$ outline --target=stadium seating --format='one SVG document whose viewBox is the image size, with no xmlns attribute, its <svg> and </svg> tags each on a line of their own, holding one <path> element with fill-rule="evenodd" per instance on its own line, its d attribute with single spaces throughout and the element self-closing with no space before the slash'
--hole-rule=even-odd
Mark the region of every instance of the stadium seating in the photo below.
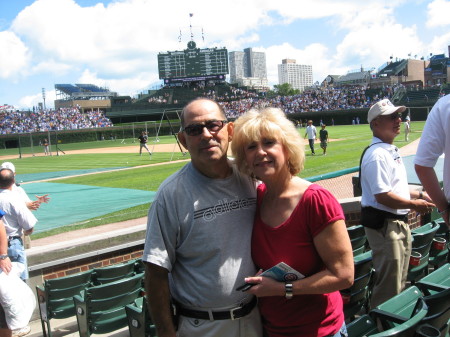
<svg viewBox="0 0 450 337">
<path fill-rule="evenodd" d="M 367 311 L 371 290 L 371 280 L 373 272 L 371 251 L 366 252 L 366 253 L 354 256 L 354 284 L 349 289 L 341 290 L 344 306 L 344 315 L 346 319 L 353 319 L 357 313 L 359 313 L 364 307 Z"/>
<path fill-rule="evenodd" d="M 439 227 L 436 223 L 431 222 L 420 227 L 415 229 L 411 232 L 413 240 L 412 245 L 412 252 L 420 253 L 421 256 L 419 265 L 410 265 L 408 272 L 407 280 L 413 284 L 424 275 L 428 273 L 428 269 L 429 255 L 433 239 Z"/>
<path fill-rule="evenodd" d="M 445 336 L 448 332 L 449 328 L 450 312 L 450 288 L 424 297 L 424 300 L 428 307 L 428 312 L 426 316 L 422 321 L 421 324 L 426 324 L 430 325 L 434 327 L 440 331 L 441 336 Z"/>
<path fill-rule="evenodd" d="M 357 255 L 363 252 L 364 252 L 365 247 L 367 240 L 367 239 L 364 228 L 362 225 L 356 225 L 347 228 L 347 231 L 349 235 L 351 242 L 354 255 Z"/>
<path fill-rule="evenodd" d="M 143 293 L 143 274 L 138 274 L 129 278 L 97 286 L 89 287 L 82 291 L 80 295 L 75 295 L 73 299 L 76 309 L 76 315 L 80 337 L 88 337 L 92 334 L 105 334 L 127 326 L 127 319 L 125 310 L 125 306 L 134 302 Z"/>
<path fill-rule="evenodd" d="M 450 263 L 447 263 L 431 273 L 421 279 L 416 283 L 418 287 L 424 291 L 424 292 L 429 291 L 429 292 L 434 291 L 441 291 L 450 288 Z"/>
<path fill-rule="evenodd" d="M 435 270 L 448 261 L 449 256 L 450 244 L 450 239 L 448 227 L 442 218 L 440 218 L 433 221 L 435 223 L 440 226 L 435 235 L 435 239 L 440 240 L 446 240 L 446 244 L 443 245 L 442 249 L 438 249 L 434 246 L 434 242 L 430 250 L 430 256 L 429 263 Z"/>
<path fill-rule="evenodd" d="M 64 277 L 46 280 L 42 286 L 37 286 L 36 288 L 43 334 L 44 337 L 48 336 L 51 337 L 52 333 L 50 323 L 50 319 L 61 319 L 75 316 L 75 306 L 73 300 L 73 296 L 78 294 L 91 284 L 91 280 L 92 270 L 86 272 Z"/>
<path fill-rule="evenodd" d="M 116 281 L 123 278 L 130 277 L 136 274 L 136 260 L 131 260 L 126 262 L 112 265 L 106 267 L 96 268 L 93 271 L 92 279 L 93 281 L 93 285 L 99 285 L 108 283 Z"/>
<path fill-rule="evenodd" d="M 147 301 L 146 297 L 140 297 L 135 300 L 133 304 L 128 305 L 125 307 L 130 335 L 132 337 L 156 337 L 156 328 L 152 321 L 149 313 Z"/>
<path fill-rule="evenodd" d="M 381 337 L 392 336 L 413 337 L 416 329 L 427 313 L 428 309 L 423 299 L 419 297 L 417 300 L 417 306 L 415 306 L 415 311 L 408 317 L 403 317 L 399 320 L 394 316 L 389 315 L 387 312 L 385 316 L 383 311 L 379 310 L 377 312 L 371 311 L 369 315 L 363 315 L 348 324 L 347 327 L 349 337 L 361 337 L 366 336 Z M 379 318 L 383 318 L 384 322 L 393 323 L 393 327 L 386 329 L 384 328 L 380 330 L 377 325 L 376 320 Z"/>
</svg>

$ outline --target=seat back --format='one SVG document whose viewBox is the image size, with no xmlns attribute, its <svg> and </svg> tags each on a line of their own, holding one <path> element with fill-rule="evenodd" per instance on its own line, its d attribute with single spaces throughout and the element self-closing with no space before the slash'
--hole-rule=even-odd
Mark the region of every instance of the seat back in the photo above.
<svg viewBox="0 0 450 337">
<path fill-rule="evenodd" d="M 143 288 L 143 274 L 138 274 L 131 277 L 122 279 L 102 285 L 87 288 L 80 296 L 74 296 L 74 301 L 76 305 L 76 310 L 78 326 L 80 337 L 88 337 L 92 333 L 102 334 L 111 332 L 121 328 L 127 326 L 127 322 L 125 306 L 134 302 L 142 294 Z"/>
<path fill-rule="evenodd" d="M 418 252 L 423 256 L 429 253 L 433 239 L 440 226 L 436 222 L 431 222 L 426 224 L 411 231 L 412 237 L 413 238 L 412 245 L 412 250 Z"/>
<path fill-rule="evenodd" d="M 388 300 L 381 304 L 371 311 L 371 315 L 377 316 L 385 330 L 391 328 L 392 328 L 399 324 L 404 322 L 411 318 L 415 313 L 419 299 L 422 299 L 423 293 L 415 286 L 411 286 L 403 291 L 399 294 L 394 296 Z"/>
<path fill-rule="evenodd" d="M 344 314 L 346 318 L 353 318 L 362 308 L 367 306 L 368 301 L 370 294 L 370 288 L 369 286 L 373 272 L 372 265 L 372 258 L 371 251 L 355 256 L 354 257 L 354 282 L 352 286 L 346 289 L 340 291 L 341 293 L 344 305 Z"/>
<path fill-rule="evenodd" d="M 363 247 L 364 247 L 367 241 L 367 236 L 366 238 L 364 227 L 361 225 L 356 225 L 347 228 L 347 232 L 348 232 L 352 247 L 352 250 L 357 251 Z"/>
<path fill-rule="evenodd" d="M 381 337 L 393 336 L 400 337 L 414 337 L 417 326 L 422 323 L 421 322 L 427 313 L 427 307 L 423 299 L 419 298 L 417 301 L 417 306 L 411 317 L 394 327 L 381 331 L 378 327 L 371 311 L 370 315 L 363 315 L 351 322 L 347 325 L 348 337 L 362 337 L 364 336 Z"/>
<path fill-rule="evenodd" d="M 447 263 L 429 274 L 421 279 L 417 282 L 417 286 L 425 292 L 433 290 L 434 291 L 441 291 L 450 288 L 450 263 Z"/>
<path fill-rule="evenodd" d="M 447 225 L 443 219 L 444 218 L 440 218 L 433 221 L 432 222 L 436 224 L 439 227 L 436 233 L 435 232 L 435 236 L 440 237 L 444 237 L 448 242 L 450 239 L 450 232 Z"/>
<path fill-rule="evenodd" d="M 73 302 L 73 296 L 79 293 L 91 284 L 92 269 L 85 272 L 73 275 L 52 279 L 45 280 L 43 287 L 39 289 L 45 292 L 38 291 L 38 299 L 40 306 L 45 304 L 47 313 L 47 319 L 56 318 L 66 318 L 75 315 L 75 308 Z"/>
<path fill-rule="evenodd" d="M 85 272 L 69 276 L 45 280 L 43 285 L 36 287 L 37 296 L 42 329 L 44 337 L 52 335 L 50 320 L 54 318 L 58 319 L 67 318 L 75 315 L 75 306 L 73 300 L 73 296 L 79 293 L 91 285 L 91 281 L 92 271 L 90 270 Z"/>
<path fill-rule="evenodd" d="M 417 300 L 417 304 L 415 312 L 412 313 L 412 316 L 402 323 L 401 323 L 390 329 L 385 329 L 385 330 L 375 334 L 372 334 L 371 337 L 385 337 L 389 336 L 406 337 L 414 337 L 416 329 L 426 315 L 428 310 L 428 308 L 422 297 Z"/>
<path fill-rule="evenodd" d="M 135 274 L 136 264 L 136 260 L 131 260 L 124 263 L 117 264 L 105 267 L 95 268 L 93 274 L 93 284 L 98 285 L 104 284 L 133 276 Z"/>
<path fill-rule="evenodd" d="M 424 297 L 424 300 L 428 307 L 428 312 L 422 323 L 431 325 L 437 328 L 442 331 L 447 324 L 450 319 L 450 288 Z"/>
</svg>

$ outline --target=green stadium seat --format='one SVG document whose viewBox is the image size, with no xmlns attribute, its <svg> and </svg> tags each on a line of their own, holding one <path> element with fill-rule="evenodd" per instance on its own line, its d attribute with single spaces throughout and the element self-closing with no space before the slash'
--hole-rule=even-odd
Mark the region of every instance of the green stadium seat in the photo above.
<svg viewBox="0 0 450 337">
<path fill-rule="evenodd" d="M 417 286 L 425 292 L 437 291 L 441 291 L 450 288 L 450 264 L 448 263 L 427 275 L 417 282 Z"/>
<path fill-rule="evenodd" d="M 126 262 L 112 265 L 106 267 L 96 268 L 93 269 L 93 284 L 96 285 L 106 284 L 107 283 L 112 282 L 135 275 L 137 260 L 131 260 Z"/>
<path fill-rule="evenodd" d="M 156 337 L 156 328 L 153 322 L 149 313 L 147 301 L 146 297 L 140 297 L 135 300 L 133 304 L 127 305 L 125 308 L 128 321 L 128 325 L 130 334 L 130 337 Z"/>
<path fill-rule="evenodd" d="M 422 226 L 411 231 L 412 237 L 413 238 L 412 245 L 412 251 L 416 252 L 421 254 L 420 264 L 416 266 L 410 265 L 409 267 L 407 279 L 409 281 L 413 284 L 424 275 L 426 275 L 428 272 L 429 255 L 433 239 L 440 226 L 435 223 L 431 222 Z"/>
<path fill-rule="evenodd" d="M 410 319 L 415 313 L 418 300 L 423 301 L 423 295 L 419 288 L 415 286 L 411 286 L 378 306 L 370 311 L 370 316 L 378 319 L 384 331 L 395 327 L 399 324 L 403 323 Z"/>
<path fill-rule="evenodd" d="M 365 336 L 382 337 L 392 336 L 409 337 L 413 337 L 418 326 L 427 313 L 428 310 L 426 305 L 422 298 L 418 298 L 417 302 L 418 302 L 416 309 L 409 318 L 404 319 L 399 322 L 392 328 L 379 330 L 376 321 L 378 314 L 371 311 L 369 315 L 362 315 L 347 325 L 348 337 L 361 337 Z M 389 316 L 384 319 L 394 319 L 396 322 L 395 318 L 390 318 Z M 382 315 L 381 310 L 378 315 Z"/>
<path fill-rule="evenodd" d="M 340 291 L 341 293 L 344 305 L 344 315 L 346 319 L 353 319 L 363 308 L 367 309 L 371 291 L 371 280 L 373 272 L 372 265 L 373 267 L 371 251 L 355 256 L 354 257 L 354 266 L 355 270 L 354 275 L 354 282 L 351 287 Z"/>
<path fill-rule="evenodd" d="M 353 251 L 358 253 L 361 251 L 361 247 L 365 247 L 367 240 L 367 239 L 364 228 L 362 225 L 356 225 L 347 228 L 347 231 L 349 235 L 351 242 Z"/>
<path fill-rule="evenodd" d="M 36 288 L 43 334 L 44 337 L 48 336 L 51 337 L 52 333 L 50 322 L 51 319 L 61 319 L 75 316 L 75 306 L 73 300 L 73 296 L 78 294 L 89 286 L 91 285 L 92 270 L 89 271 L 69 276 L 46 280 L 45 280 L 42 286 L 37 286 Z"/>
<path fill-rule="evenodd" d="M 80 295 L 75 295 L 73 299 L 76 309 L 76 315 L 80 337 L 88 337 L 92 334 L 105 334 L 127 326 L 128 323 L 125 310 L 125 306 L 132 303 L 143 294 L 143 274 L 136 274 L 138 275 L 101 285 L 87 288 L 82 291 Z"/>
<path fill-rule="evenodd" d="M 428 312 L 426 316 L 422 321 L 421 324 L 427 324 L 432 326 L 439 330 L 442 336 L 448 333 L 449 328 L 450 312 L 450 288 L 424 297 L 424 301 L 428 307 Z"/>
</svg>

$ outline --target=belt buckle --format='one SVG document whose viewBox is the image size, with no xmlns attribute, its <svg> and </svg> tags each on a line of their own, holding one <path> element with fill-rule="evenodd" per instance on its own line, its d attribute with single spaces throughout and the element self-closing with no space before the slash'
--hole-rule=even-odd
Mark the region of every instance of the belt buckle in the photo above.
<svg viewBox="0 0 450 337">
<path fill-rule="evenodd" d="M 241 317 L 235 318 L 235 311 L 240 310 L 238 309 L 242 309 L 243 306 L 241 304 L 241 306 L 234 308 L 233 308 L 229 310 L 230 314 L 230 315 L 231 320 L 239 319 Z"/>
</svg>

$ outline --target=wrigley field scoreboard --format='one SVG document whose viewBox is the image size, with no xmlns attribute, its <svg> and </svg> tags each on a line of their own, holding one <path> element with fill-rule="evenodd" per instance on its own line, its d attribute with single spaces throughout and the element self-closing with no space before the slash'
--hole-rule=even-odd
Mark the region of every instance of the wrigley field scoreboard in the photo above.
<svg viewBox="0 0 450 337">
<path fill-rule="evenodd" d="M 175 51 L 158 54 L 158 64 L 159 78 L 165 80 L 166 83 L 181 81 L 188 81 L 210 79 L 224 79 L 229 70 L 228 65 L 228 53 L 226 48 L 208 48 L 204 49 L 196 48 L 195 41 L 189 41 L 185 50 L 181 51 Z"/>
</svg>

